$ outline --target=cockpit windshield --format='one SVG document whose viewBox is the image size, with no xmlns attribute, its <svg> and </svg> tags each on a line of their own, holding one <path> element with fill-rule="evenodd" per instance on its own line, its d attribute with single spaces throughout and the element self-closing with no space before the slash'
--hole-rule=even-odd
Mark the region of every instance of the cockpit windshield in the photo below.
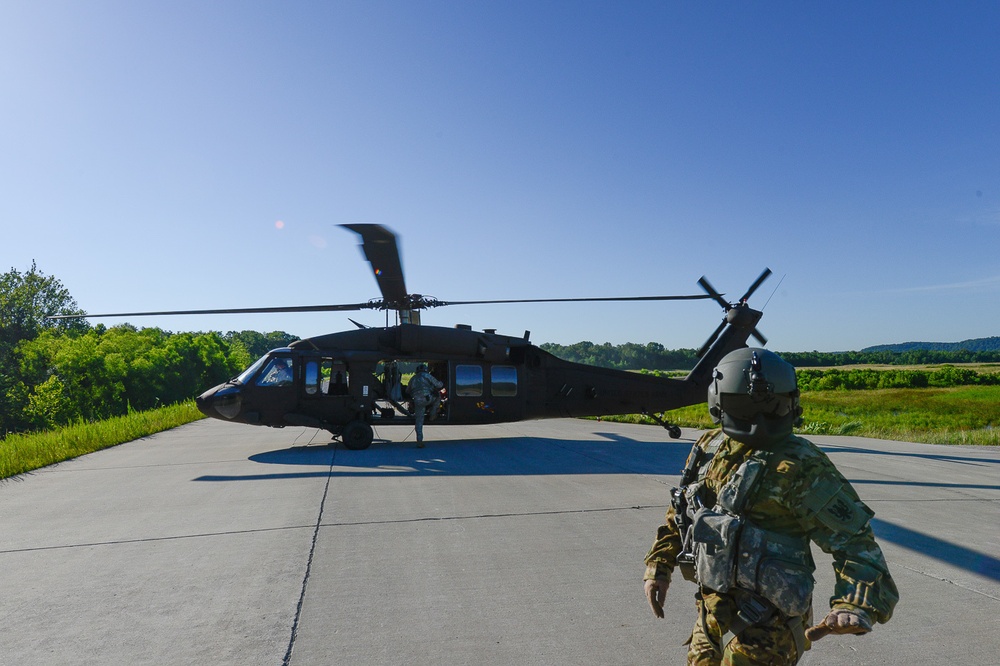
<svg viewBox="0 0 1000 666">
<path fill-rule="evenodd" d="M 265 362 L 268 358 L 268 355 L 265 355 L 252 364 L 252 365 L 240 374 L 235 380 L 236 383 L 244 384 L 248 383 L 253 376 Z"/>
</svg>

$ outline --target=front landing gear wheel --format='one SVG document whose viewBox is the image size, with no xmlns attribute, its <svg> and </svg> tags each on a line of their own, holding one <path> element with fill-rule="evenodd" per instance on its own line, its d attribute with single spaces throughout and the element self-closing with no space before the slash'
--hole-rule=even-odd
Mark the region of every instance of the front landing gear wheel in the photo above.
<svg viewBox="0 0 1000 666">
<path fill-rule="evenodd" d="M 677 439 L 681 437 L 681 428 L 675 425 L 670 425 L 667 429 L 668 435 L 673 439 Z"/>
<path fill-rule="evenodd" d="M 341 437 L 346 448 L 352 450 L 363 450 L 368 448 L 371 444 L 373 440 L 373 431 L 370 425 L 362 420 L 349 422 L 344 428 Z"/>
</svg>

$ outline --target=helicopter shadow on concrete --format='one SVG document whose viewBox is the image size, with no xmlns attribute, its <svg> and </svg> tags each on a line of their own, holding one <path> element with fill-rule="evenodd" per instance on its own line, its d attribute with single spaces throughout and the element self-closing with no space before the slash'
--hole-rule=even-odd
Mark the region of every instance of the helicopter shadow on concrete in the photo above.
<svg viewBox="0 0 1000 666">
<path fill-rule="evenodd" d="M 876 517 L 870 522 L 878 540 L 886 541 L 931 558 L 993 580 L 1000 581 L 1000 558 L 940 538 L 906 526 Z M 954 453 L 930 453 L 889 451 L 860 446 L 824 446 L 819 447 L 834 458 L 838 454 L 860 454 L 866 456 L 887 456 L 891 458 L 921 460 L 949 463 L 962 466 L 987 467 L 1000 464 L 1000 459 Z M 849 478 L 853 486 L 898 487 L 919 487 L 949 490 L 1000 490 L 1000 484 L 958 483 L 922 480 L 869 479 Z"/>
<path fill-rule="evenodd" d="M 345 478 L 396 479 L 408 477 L 639 474 L 654 476 L 679 476 L 693 442 L 689 439 L 667 442 L 639 441 L 615 433 L 597 432 L 598 439 L 577 440 L 530 437 L 508 437 L 429 441 L 426 448 L 417 449 L 412 441 L 405 442 L 382 440 L 379 446 L 353 452 L 338 446 L 297 446 L 254 454 L 248 459 L 258 464 L 291 468 L 287 471 L 232 476 L 208 475 L 193 479 L 202 482 L 226 482 L 321 478 Z M 871 524 L 878 538 L 994 580 L 1000 580 L 1000 559 L 895 523 L 875 518 Z M 856 484 L 953 486 L 958 484 L 933 484 L 924 482 L 852 480 Z M 845 452 L 882 454 L 886 452 L 854 448 L 824 447 L 830 452 Z M 991 459 L 967 458 L 968 463 L 996 463 Z M 952 460 L 960 456 L 940 456 Z M 304 466 L 318 469 L 301 470 Z"/>
<path fill-rule="evenodd" d="M 969 548 L 888 521 L 872 518 L 871 525 L 878 539 L 891 542 L 904 548 L 993 580 L 1000 581 L 1000 558 L 973 550 Z"/>
<path fill-rule="evenodd" d="M 388 442 L 359 452 L 331 446 L 292 447 L 254 454 L 248 458 L 255 463 L 293 468 L 285 471 L 233 476 L 211 475 L 197 477 L 194 481 L 211 482 L 254 481 L 305 478 L 395 478 L 419 476 L 502 476 L 620 474 L 679 475 L 691 446 L 691 441 L 653 442 L 635 440 L 610 433 L 594 433 L 602 439 L 592 440 L 510 437 L 428 441 L 426 448 L 418 449 L 413 442 Z M 295 470 L 296 467 L 316 467 L 312 470 Z"/>
<path fill-rule="evenodd" d="M 908 458 L 915 458 L 972 465 L 1000 465 L 1000 458 L 987 458 L 947 454 L 914 453 L 894 451 L 885 451 L 869 448 L 842 446 L 819 446 L 826 454 L 849 453 L 888 456 Z"/>
<path fill-rule="evenodd" d="M 834 455 L 844 453 L 897 457 L 904 458 L 912 458 L 980 467 L 994 465 L 1000 465 L 1000 458 L 988 458 L 947 454 L 934 454 L 891 451 L 884 451 L 870 448 L 831 446 L 820 446 L 822 450 L 829 455 Z M 947 489 L 988 490 L 1000 490 L 1000 484 L 982 484 L 878 479 L 858 479 L 850 478 L 850 482 L 855 485 L 902 486 L 936 488 Z"/>
</svg>

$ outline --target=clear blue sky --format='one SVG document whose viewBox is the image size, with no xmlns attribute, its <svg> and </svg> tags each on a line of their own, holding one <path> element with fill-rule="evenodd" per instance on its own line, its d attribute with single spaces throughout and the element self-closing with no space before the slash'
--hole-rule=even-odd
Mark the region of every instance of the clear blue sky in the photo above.
<svg viewBox="0 0 1000 666">
<path fill-rule="evenodd" d="M 736 299 L 766 266 L 775 272 L 750 302 L 766 308 L 761 327 L 774 351 L 843 350 L 910 340 L 945 341 L 1000 335 L 1000 2 L 994 2 L 293 2 L 6 1 L 0 7 L 0 270 L 38 268 L 60 279 L 87 312 L 346 303 L 377 297 L 379 290 L 344 223 L 381 223 L 399 233 L 408 290 L 448 300 L 697 293 L 700 275 Z M 492 328 L 539 342 L 659 342 L 670 348 L 699 346 L 721 318 L 721 308 L 709 301 L 664 304 L 518 305 L 444 308 L 425 312 L 424 323 Z M 223 316 L 132 320 L 173 330 L 284 330 L 304 337 L 352 327 L 346 314 Z M 381 313 L 364 311 L 353 318 L 375 325 L 385 322 Z"/>
</svg>

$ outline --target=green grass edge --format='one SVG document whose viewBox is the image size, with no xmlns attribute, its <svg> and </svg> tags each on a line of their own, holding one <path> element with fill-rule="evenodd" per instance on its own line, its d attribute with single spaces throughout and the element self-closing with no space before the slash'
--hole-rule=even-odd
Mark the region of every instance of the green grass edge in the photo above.
<svg viewBox="0 0 1000 666">
<path fill-rule="evenodd" d="M 193 400 L 143 412 L 132 412 L 126 415 L 97 422 L 82 422 L 46 432 L 8 435 L 0 444 L 0 479 L 5 479 L 29 472 L 106 448 L 138 439 L 204 418 L 204 414 L 198 411 Z"/>
<path fill-rule="evenodd" d="M 964 386 L 948 388 L 813 391 L 803 393 L 801 401 L 804 410 L 802 424 L 795 432 L 806 437 L 810 435 L 847 435 L 919 443 L 955 445 L 1000 446 L 1000 387 Z M 683 427 L 709 429 L 714 427 L 705 405 L 701 404 L 667 412 L 662 415 L 663 420 Z M 604 421 L 651 424 L 655 422 L 642 415 L 601 417 Z"/>
</svg>

